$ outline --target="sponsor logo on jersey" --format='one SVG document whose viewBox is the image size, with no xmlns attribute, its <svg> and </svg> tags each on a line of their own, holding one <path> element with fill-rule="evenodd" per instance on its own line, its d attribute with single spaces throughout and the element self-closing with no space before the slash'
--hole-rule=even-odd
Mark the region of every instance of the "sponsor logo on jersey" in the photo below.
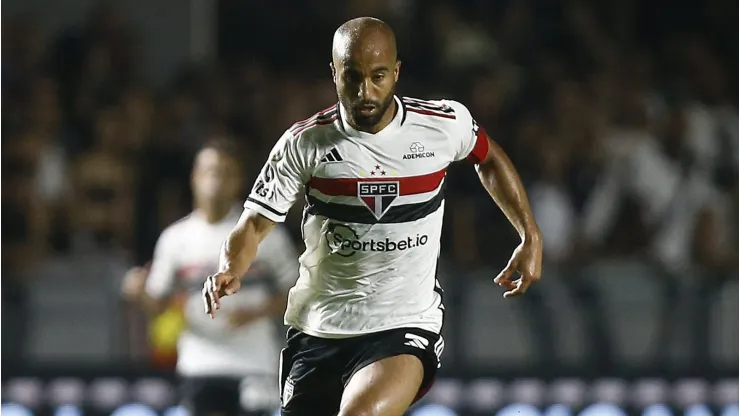
<svg viewBox="0 0 740 416">
<path fill-rule="evenodd" d="M 434 157 L 435 153 L 432 151 L 425 151 L 425 147 L 419 142 L 413 142 L 409 148 L 410 153 L 404 154 L 403 157 L 404 160 L 416 159 L 420 159 Z"/>
<path fill-rule="evenodd" d="M 325 155 L 320 159 L 320 163 L 331 163 L 342 162 L 343 160 L 342 156 L 341 156 L 336 148 L 333 148 L 330 152 Z"/>
<path fill-rule="evenodd" d="M 264 167 L 255 184 L 252 192 L 262 198 L 269 199 L 273 193 L 273 187 L 272 182 L 276 176 L 275 169 L 271 163 L 267 163 Z"/>
<path fill-rule="evenodd" d="M 400 185 L 398 181 L 362 181 L 357 183 L 357 196 L 363 203 L 373 214 L 378 220 L 386 213 L 394 201 L 398 198 Z"/>
<path fill-rule="evenodd" d="M 332 253 L 345 257 L 349 257 L 358 252 L 388 252 L 403 251 L 426 245 L 428 241 L 428 235 L 418 234 L 401 239 L 394 240 L 387 237 L 381 240 L 371 239 L 361 239 L 353 228 L 343 224 L 333 223 L 329 223 L 326 234 L 326 239 L 328 246 Z"/>
</svg>

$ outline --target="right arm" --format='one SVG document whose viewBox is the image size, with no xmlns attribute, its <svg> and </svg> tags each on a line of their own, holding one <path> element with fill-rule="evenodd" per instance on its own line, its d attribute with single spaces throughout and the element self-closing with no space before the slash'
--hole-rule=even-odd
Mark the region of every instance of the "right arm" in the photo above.
<svg viewBox="0 0 740 416">
<path fill-rule="evenodd" d="M 228 236 L 221 249 L 219 263 L 219 273 L 227 274 L 238 280 L 237 277 L 245 275 L 254 259 L 257 253 L 258 246 L 273 228 L 276 223 L 257 212 L 249 209 L 245 209 L 235 227 Z"/>
<path fill-rule="evenodd" d="M 272 229 L 276 223 L 284 221 L 290 208 L 304 192 L 304 185 L 310 178 L 306 152 L 299 148 L 297 138 L 287 131 L 278 141 L 272 150 L 244 205 L 245 211 L 223 245 L 220 257 L 219 272 L 206 280 L 202 293 L 205 306 L 205 312 L 212 317 L 220 305 L 220 298 L 236 293 L 240 286 L 240 280 L 247 272 L 257 253 L 258 246 Z"/>
<path fill-rule="evenodd" d="M 258 246 L 274 226 L 275 222 L 258 213 L 247 208 L 242 214 L 237 224 L 231 232 L 222 246 L 219 259 L 219 271 L 214 275 L 208 277 L 202 291 L 206 313 L 213 318 L 216 310 L 220 309 L 220 298 L 236 293 L 241 285 L 240 277 L 246 274 L 257 253 Z"/>
</svg>

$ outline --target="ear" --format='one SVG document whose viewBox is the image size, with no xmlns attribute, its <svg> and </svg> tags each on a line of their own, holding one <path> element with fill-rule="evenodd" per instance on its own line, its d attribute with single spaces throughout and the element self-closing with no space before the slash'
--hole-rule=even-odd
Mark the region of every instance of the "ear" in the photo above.
<svg viewBox="0 0 740 416">
<path fill-rule="evenodd" d="M 336 76 L 336 70 L 334 64 L 333 66 L 333 62 L 330 62 L 329 64 L 331 71 L 332 75 L 332 79 L 335 84 L 336 84 L 337 81 Z"/>
<path fill-rule="evenodd" d="M 400 71 L 401 66 L 402 62 L 399 60 L 397 60 L 395 65 L 394 68 L 394 81 L 397 82 L 398 82 Z"/>
</svg>

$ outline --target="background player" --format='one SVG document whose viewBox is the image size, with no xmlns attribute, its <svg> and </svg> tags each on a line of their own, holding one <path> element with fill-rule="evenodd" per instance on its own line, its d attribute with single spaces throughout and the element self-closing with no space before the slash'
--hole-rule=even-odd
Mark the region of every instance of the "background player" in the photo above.
<svg viewBox="0 0 740 416">
<path fill-rule="evenodd" d="M 238 277 L 252 262 L 263 239 L 299 197 L 305 194 L 308 202 L 303 225 L 306 251 L 301 258 L 301 276 L 290 294 L 285 323 L 290 325 L 288 344 L 282 357 L 282 413 L 289 415 L 401 415 L 431 385 L 444 344 L 440 336 L 443 315 L 442 294 L 434 275 L 443 213 L 442 192 L 445 171 L 450 162 L 467 159 L 474 162 L 482 183 L 523 239 L 503 272 L 494 281 L 508 290 L 504 297 L 521 295 L 540 277 L 542 254 L 541 236 L 532 214 L 522 185 L 508 157 L 477 125 L 464 105 L 451 101 L 428 101 L 395 97 L 394 92 L 400 69 L 393 32 L 385 23 L 368 17 L 351 20 L 336 31 L 333 44 L 332 72 L 340 104 L 295 125 L 278 141 L 247 202 L 245 211 L 223 248 L 219 273 L 209 278 L 203 290 L 206 311 L 213 316 L 221 306 L 220 297 L 236 293 L 240 285 Z M 512 282 L 514 273 L 522 276 Z"/>
<path fill-rule="evenodd" d="M 149 313 L 158 314 L 174 299 L 181 298 L 186 325 L 179 338 L 177 372 L 184 378 L 183 391 L 186 405 L 193 415 L 235 415 L 240 413 L 240 385 L 246 376 L 252 376 L 249 387 L 266 398 L 277 396 L 275 380 L 279 348 L 274 317 L 283 314 L 289 289 L 297 277 L 296 252 L 287 231 L 281 227 L 266 238 L 248 272 L 249 280 L 244 289 L 236 296 L 223 303 L 225 313 L 213 322 L 203 315 L 200 297 L 203 279 L 217 269 L 218 248 L 237 222 L 241 209 L 238 202 L 242 187 L 242 170 L 234 155 L 239 154 L 231 142 L 217 141 L 206 145 L 197 155 L 192 173 L 192 185 L 195 209 L 191 214 L 168 227 L 161 235 L 157 243 L 151 269 L 137 268 L 130 270 L 124 280 L 123 291 L 126 297 L 140 303 Z M 276 404 L 268 400 L 263 406 L 273 410 Z"/>
</svg>

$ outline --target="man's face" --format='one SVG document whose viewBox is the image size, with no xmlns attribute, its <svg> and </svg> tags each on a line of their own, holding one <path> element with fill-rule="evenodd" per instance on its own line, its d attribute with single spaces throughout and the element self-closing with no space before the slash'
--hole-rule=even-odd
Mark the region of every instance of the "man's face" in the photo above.
<svg viewBox="0 0 740 416">
<path fill-rule="evenodd" d="M 395 55 L 382 50 L 377 50 L 371 47 L 366 47 L 335 61 L 332 66 L 332 70 L 339 100 L 347 111 L 350 123 L 360 128 L 371 128 L 379 123 L 383 116 L 392 104 L 401 61 L 397 61 Z"/>
<path fill-rule="evenodd" d="M 214 149 L 205 149 L 198 154 L 196 159 L 193 174 L 193 192 L 198 200 L 219 203 L 230 203 L 236 200 L 238 196 L 241 177 L 238 164 L 233 158 L 233 156 L 225 155 Z"/>
</svg>

